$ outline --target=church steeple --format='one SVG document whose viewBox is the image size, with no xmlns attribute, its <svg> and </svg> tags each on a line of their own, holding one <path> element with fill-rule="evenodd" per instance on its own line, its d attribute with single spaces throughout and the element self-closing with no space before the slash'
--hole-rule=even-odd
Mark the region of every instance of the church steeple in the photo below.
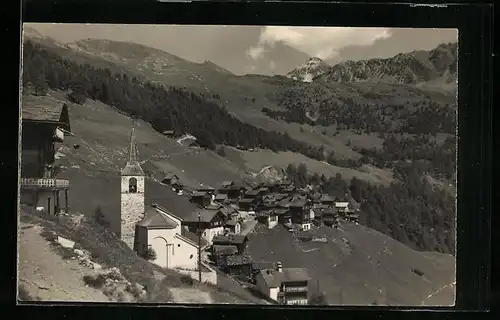
<svg viewBox="0 0 500 320">
<path fill-rule="evenodd" d="M 135 141 L 135 130 L 136 129 L 132 128 L 129 150 L 129 158 L 127 162 L 125 167 L 123 168 L 121 173 L 122 175 L 131 176 L 144 176 L 144 173 L 137 159 L 137 151 Z"/>
</svg>

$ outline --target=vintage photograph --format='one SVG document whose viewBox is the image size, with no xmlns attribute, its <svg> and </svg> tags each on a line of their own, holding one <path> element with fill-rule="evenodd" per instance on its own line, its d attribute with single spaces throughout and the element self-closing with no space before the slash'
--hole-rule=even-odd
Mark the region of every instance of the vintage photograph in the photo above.
<svg viewBox="0 0 500 320">
<path fill-rule="evenodd" d="M 175 304 L 327 305 L 336 306 L 454 306 L 455 294 L 458 35 L 457 29 L 182 25 L 23 24 L 21 73 L 18 244 L 18 301 L 158 303 Z"/>
</svg>

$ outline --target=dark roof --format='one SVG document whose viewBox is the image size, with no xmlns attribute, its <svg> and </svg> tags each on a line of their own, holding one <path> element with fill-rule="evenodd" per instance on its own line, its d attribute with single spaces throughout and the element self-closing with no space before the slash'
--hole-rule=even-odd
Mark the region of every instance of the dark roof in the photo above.
<svg viewBox="0 0 500 320">
<path fill-rule="evenodd" d="M 308 281 L 311 279 L 307 273 L 307 270 L 303 268 L 283 268 L 283 272 L 279 272 L 275 269 L 267 269 L 261 270 L 260 274 L 263 278 L 265 282 L 268 287 L 279 287 L 284 282 L 289 282 Z"/>
<path fill-rule="evenodd" d="M 145 176 L 145 174 L 139 163 L 140 162 L 135 161 L 133 162 L 127 162 L 125 166 L 121 171 L 121 175 L 124 176 Z"/>
<path fill-rule="evenodd" d="M 321 201 L 326 202 L 326 201 L 330 202 L 334 202 L 335 201 L 334 197 L 330 196 L 326 194 L 325 194 L 321 196 Z"/>
<path fill-rule="evenodd" d="M 306 205 L 306 201 L 301 199 L 297 200 L 296 200 L 291 203 L 290 204 L 291 207 L 304 207 Z"/>
<path fill-rule="evenodd" d="M 224 224 L 227 226 L 235 226 L 239 223 L 238 222 L 233 220 L 229 220 Z"/>
<path fill-rule="evenodd" d="M 236 254 L 238 251 L 237 247 L 232 245 L 213 245 L 213 250 L 216 255 L 223 254 Z"/>
<path fill-rule="evenodd" d="M 242 203 L 250 203 L 254 202 L 254 199 L 253 199 L 243 198 L 245 199 L 241 199 L 237 202 Z"/>
<path fill-rule="evenodd" d="M 54 105 L 50 103 L 46 104 L 32 103 L 26 103 L 21 106 L 22 113 L 21 117 L 23 121 L 46 122 L 57 124 L 70 132 L 70 126 L 68 108 L 66 104 L 59 103 Z"/>
<path fill-rule="evenodd" d="M 215 195 L 215 200 L 226 200 L 228 198 L 227 194 L 219 194 Z"/>
<path fill-rule="evenodd" d="M 172 229 L 177 227 L 178 225 L 174 220 L 170 219 L 167 215 L 163 214 L 155 208 L 149 206 L 146 210 L 144 219 L 137 224 L 143 227 L 154 229 Z"/>
<path fill-rule="evenodd" d="M 181 231 L 181 236 L 193 242 L 197 245 L 198 245 L 198 241 L 200 241 L 201 248 L 206 247 L 204 246 L 208 245 L 208 242 L 202 237 L 199 238 L 196 234 L 189 231 L 185 228 L 182 228 Z"/>
<path fill-rule="evenodd" d="M 218 204 L 212 204 L 205 206 L 205 209 L 208 210 L 219 210 L 223 208 L 223 206 Z"/>
<path fill-rule="evenodd" d="M 289 210 L 285 208 L 278 208 L 274 210 L 274 213 L 277 215 L 282 215 L 286 214 Z"/>
<path fill-rule="evenodd" d="M 191 195 L 193 197 L 200 197 L 207 196 L 207 192 L 201 191 L 193 191 Z"/>
<path fill-rule="evenodd" d="M 220 257 L 219 264 L 223 266 L 230 266 L 247 265 L 251 265 L 252 261 L 248 256 L 244 255 L 227 255 Z"/>
<path fill-rule="evenodd" d="M 234 182 L 232 181 L 223 181 L 221 184 L 222 187 L 226 187 L 234 185 Z"/>
<path fill-rule="evenodd" d="M 168 187 L 161 184 L 157 182 L 152 180 L 146 179 L 145 184 L 146 182 L 146 192 L 145 194 L 147 203 L 155 202 L 162 208 L 166 210 L 171 214 L 181 219 L 192 215 L 192 213 L 198 209 L 196 205 L 190 202 L 188 198 L 179 196 Z"/>
<path fill-rule="evenodd" d="M 226 216 L 229 215 L 233 213 L 237 213 L 237 210 L 231 207 L 224 207 L 219 210 Z"/>
<path fill-rule="evenodd" d="M 260 191 L 258 190 L 249 190 L 251 191 L 246 191 L 244 195 L 247 196 L 256 196 L 258 195 Z"/>
<path fill-rule="evenodd" d="M 168 179 L 172 179 L 174 178 L 178 179 L 179 178 L 176 174 L 168 173 L 169 174 L 165 175 L 164 180 Z"/>
<path fill-rule="evenodd" d="M 252 264 L 252 268 L 256 270 L 271 269 L 275 268 L 275 263 L 271 262 L 253 262 Z"/>
<path fill-rule="evenodd" d="M 239 244 L 243 244 L 246 240 L 246 236 L 240 235 L 229 235 L 225 236 L 217 235 L 219 236 L 215 236 L 212 241 L 215 244 L 220 244 L 224 243 L 229 244 L 235 244 L 235 245 Z"/>
<path fill-rule="evenodd" d="M 194 212 L 188 217 L 184 219 L 184 221 L 189 222 L 197 222 L 198 220 L 198 214 L 199 212 L 200 221 L 203 222 L 210 222 L 219 212 L 220 214 L 220 210 L 209 210 L 203 209 L 205 210 L 198 210 Z"/>
</svg>

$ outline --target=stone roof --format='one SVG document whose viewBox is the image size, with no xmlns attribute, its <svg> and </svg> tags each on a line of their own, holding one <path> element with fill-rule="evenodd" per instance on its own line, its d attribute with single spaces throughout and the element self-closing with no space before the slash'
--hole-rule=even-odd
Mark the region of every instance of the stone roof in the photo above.
<svg viewBox="0 0 500 320">
<path fill-rule="evenodd" d="M 264 281 L 269 288 L 273 288 L 280 287 L 282 283 L 291 282 L 308 281 L 311 279 L 307 273 L 307 270 L 303 268 L 283 268 L 282 272 L 279 272 L 275 269 L 265 269 L 260 271 L 259 275 L 263 277 Z"/>
<path fill-rule="evenodd" d="M 125 167 L 121 170 L 121 175 L 124 176 L 145 176 L 145 174 L 143 170 L 138 162 L 132 162 L 134 163 L 127 162 Z"/>
<path fill-rule="evenodd" d="M 22 114 L 22 120 L 60 123 L 67 123 L 69 126 L 68 108 L 66 104 L 46 104 L 30 103 L 26 103 L 21 106 Z"/>
<path fill-rule="evenodd" d="M 201 248 L 203 248 L 208 245 L 208 242 L 202 237 L 197 237 L 199 236 L 192 232 L 191 232 L 184 228 L 182 228 L 181 231 L 181 236 L 193 242 L 198 246 L 198 241 L 200 241 Z"/>
<path fill-rule="evenodd" d="M 146 210 L 144 219 L 137 224 L 140 226 L 145 227 L 149 229 L 172 229 L 177 227 L 178 225 L 174 220 L 170 219 L 167 215 L 163 214 L 155 208 L 149 206 Z"/>
<path fill-rule="evenodd" d="M 232 266 L 247 265 L 251 265 L 252 261 L 248 256 L 244 255 L 226 255 L 220 257 L 219 264 L 223 266 Z"/>
<path fill-rule="evenodd" d="M 232 245 L 213 245 L 213 250 L 215 255 L 219 255 L 236 254 L 238 251 L 237 247 Z"/>
<path fill-rule="evenodd" d="M 212 242 L 215 244 L 235 244 L 233 245 L 243 244 L 246 240 L 246 236 L 240 235 L 230 235 L 224 236 L 218 235 L 213 238 Z"/>
</svg>

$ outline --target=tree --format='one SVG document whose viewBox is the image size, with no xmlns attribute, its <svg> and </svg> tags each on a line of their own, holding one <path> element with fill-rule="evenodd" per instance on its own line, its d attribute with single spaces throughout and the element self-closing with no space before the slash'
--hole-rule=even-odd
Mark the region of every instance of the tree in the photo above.
<svg viewBox="0 0 500 320">
<path fill-rule="evenodd" d="M 107 229 L 110 225 L 109 221 L 107 220 L 102 211 L 100 206 L 97 206 L 94 212 L 94 219 L 97 224 Z"/>
</svg>

